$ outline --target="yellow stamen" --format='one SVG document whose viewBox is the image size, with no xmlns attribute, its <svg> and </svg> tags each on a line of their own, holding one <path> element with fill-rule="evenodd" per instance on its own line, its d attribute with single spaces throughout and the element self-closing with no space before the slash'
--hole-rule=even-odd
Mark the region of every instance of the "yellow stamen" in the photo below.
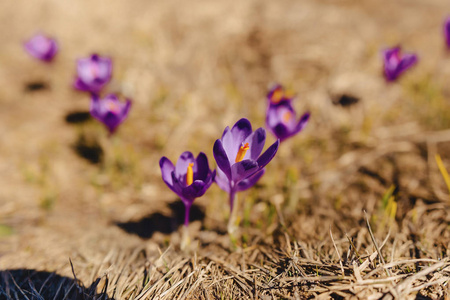
<svg viewBox="0 0 450 300">
<path fill-rule="evenodd" d="M 270 99 L 272 103 L 277 104 L 279 102 L 280 102 L 284 95 L 284 91 L 280 88 L 277 88 L 273 93 L 271 99 Z"/>
<path fill-rule="evenodd" d="M 189 163 L 188 168 L 187 166 L 186 181 L 187 186 L 191 185 L 193 182 L 193 171 L 192 167 L 195 165 L 193 163 Z"/>
<path fill-rule="evenodd" d="M 285 123 L 289 122 L 289 121 L 292 117 L 292 113 L 288 111 L 284 113 L 282 118 Z"/>
<path fill-rule="evenodd" d="M 235 161 L 236 163 L 242 161 L 246 154 L 247 150 L 249 150 L 249 144 L 247 143 L 243 146 L 241 146 L 236 156 Z"/>
</svg>

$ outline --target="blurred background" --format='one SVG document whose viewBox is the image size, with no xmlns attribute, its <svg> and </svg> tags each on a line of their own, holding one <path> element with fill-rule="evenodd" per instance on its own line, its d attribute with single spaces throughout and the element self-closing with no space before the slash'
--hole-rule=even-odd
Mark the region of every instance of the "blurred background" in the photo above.
<svg viewBox="0 0 450 300">
<path fill-rule="evenodd" d="M 20 1 L 0 1 L 0 267 L 57 270 L 69 276 L 68 258 L 78 258 L 78 271 L 102 259 L 111 248 L 144 245 L 153 251 L 178 244 L 181 204 L 160 178 L 159 160 L 163 155 L 175 162 L 183 151 L 205 152 L 213 167 L 212 145 L 225 129 L 244 116 L 257 128 L 264 126 L 267 89 L 274 83 L 282 83 L 298 94 L 293 103 L 299 115 L 311 111 L 311 119 L 303 132 L 284 142 L 258 186 L 240 195 L 244 231 L 248 243 L 262 231 L 269 238 L 283 215 L 296 238 L 313 242 L 326 238 L 331 223 L 341 232 L 355 233 L 363 220 L 362 209 L 374 214 L 383 208 L 380 199 L 393 184 L 398 205 L 395 220 L 401 231 L 402 218 L 412 213 L 416 217 L 428 210 L 425 206 L 448 201 L 447 191 L 434 161 L 434 154 L 439 153 L 448 167 L 450 134 L 445 131 L 450 125 L 450 58 L 443 39 L 443 20 L 450 12 L 447 1 L 430 0 L 400 1 L 315 0 L 183 1 L 87 1 Z M 76 60 L 94 53 L 113 58 L 113 79 L 101 94 L 117 93 L 134 100 L 129 117 L 110 139 L 103 125 L 88 116 L 90 95 L 72 89 Z M 217 243 L 225 230 L 228 216 L 227 195 L 214 185 L 203 197 L 196 200 L 190 230 L 205 245 Z M 387 83 L 383 77 L 381 50 L 398 45 L 419 56 L 419 63 L 395 82 Z M 23 43 L 38 31 L 58 40 L 60 51 L 52 62 L 47 64 L 34 59 L 23 50 Z M 427 227 L 416 222 L 420 237 L 436 230 L 440 226 Z M 267 146 L 276 139 L 268 133 Z"/>
</svg>

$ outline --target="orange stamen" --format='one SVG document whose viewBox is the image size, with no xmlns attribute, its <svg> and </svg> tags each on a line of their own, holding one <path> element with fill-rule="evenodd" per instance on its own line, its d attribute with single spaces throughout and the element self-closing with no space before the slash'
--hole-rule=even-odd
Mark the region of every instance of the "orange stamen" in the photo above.
<svg viewBox="0 0 450 300">
<path fill-rule="evenodd" d="M 289 122 L 292 117 L 292 113 L 288 111 L 284 113 L 282 118 L 285 123 Z"/>
<path fill-rule="evenodd" d="M 187 186 L 191 185 L 193 182 L 193 171 L 192 167 L 195 165 L 193 163 L 189 163 L 188 168 L 187 166 L 186 181 Z"/>
<path fill-rule="evenodd" d="M 284 95 L 284 91 L 280 88 L 277 88 L 273 93 L 271 99 L 270 99 L 272 103 L 276 104 L 281 101 Z"/>
<path fill-rule="evenodd" d="M 249 144 L 247 143 L 243 146 L 241 146 L 236 156 L 235 161 L 236 163 L 242 161 L 246 154 L 247 150 L 249 150 Z"/>
</svg>

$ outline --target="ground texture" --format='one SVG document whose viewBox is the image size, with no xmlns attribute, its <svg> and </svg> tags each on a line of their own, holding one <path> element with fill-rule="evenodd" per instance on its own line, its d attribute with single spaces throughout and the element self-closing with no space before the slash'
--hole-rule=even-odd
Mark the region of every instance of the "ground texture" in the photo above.
<svg viewBox="0 0 450 300">
<path fill-rule="evenodd" d="M 450 224 L 448 192 L 434 155 L 441 155 L 444 166 L 450 169 L 450 57 L 442 39 L 442 21 L 450 11 L 447 1 L 429 0 L 403 1 L 312 0 L 188 1 L 20 1 L 0 1 L 0 138 L 0 298 L 21 299 L 303 299 L 307 298 L 402 299 L 448 299 L 450 295 Z M 175 161 L 182 151 L 205 152 L 213 165 L 212 146 L 224 129 L 243 117 L 249 118 L 255 128 L 264 126 L 267 87 L 274 82 L 284 83 L 299 95 L 294 104 L 299 111 L 311 110 L 311 121 L 301 134 L 283 143 L 258 186 L 239 195 L 240 231 L 233 243 L 226 233 L 228 214 L 227 195 L 215 186 L 194 204 L 189 230 L 193 240 L 189 251 L 179 250 L 184 206 L 161 181 L 158 161 L 164 155 Z M 114 58 L 114 79 L 104 93 L 116 92 L 133 99 L 131 115 L 111 139 L 101 125 L 89 118 L 89 95 L 72 90 L 76 59 L 95 52 Z M 380 50 L 398 44 L 420 56 L 418 65 L 395 83 L 387 84 L 382 77 Z M 35 61 L 23 51 L 22 42 L 39 30 L 58 38 L 61 50 L 52 65 Z"/>
</svg>

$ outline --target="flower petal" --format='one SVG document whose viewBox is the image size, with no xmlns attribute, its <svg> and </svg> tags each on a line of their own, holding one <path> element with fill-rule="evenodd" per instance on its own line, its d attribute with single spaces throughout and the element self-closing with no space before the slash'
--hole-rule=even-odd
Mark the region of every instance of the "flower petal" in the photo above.
<svg viewBox="0 0 450 300">
<path fill-rule="evenodd" d="M 196 180 L 190 185 L 186 187 L 182 188 L 182 197 L 187 200 L 190 200 L 191 202 L 195 200 L 195 198 L 202 196 L 206 191 L 207 187 L 205 186 L 205 182 L 204 182 L 200 180 Z"/>
<path fill-rule="evenodd" d="M 262 168 L 265 166 L 272 160 L 276 153 L 278 149 L 280 142 L 280 140 L 278 140 L 268 148 L 257 160 L 257 162 L 260 168 Z"/>
<path fill-rule="evenodd" d="M 125 120 L 129 113 L 132 103 L 133 102 L 129 99 L 126 99 L 126 102 L 122 107 L 120 115 L 121 115 L 120 120 L 122 123 Z"/>
<path fill-rule="evenodd" d="M 232 180 L 233 183 L 236 184 L 242 180 L 247 178 L 255 173 L 259 168 L 258 164 L 256 161 L 247 159 L 237 163 L 231 166 Z"/>
<path fill-rule="evenodd" d="M 276 138 L 280 139 L 280 142 L 283 141 L 292 135 L 292 133 L 289 129 L 288 127 L 281 123 L 280 123 L 271 129 Z"/>
<path fill-rule="evenodd" d="M 252 133 L 252 128 L 251 124 L 249 120 L 245 118 L 243 118 L 238 121 L 237 121 L 233 127 L 232 126 L 231 132 L 235 145 L 239 145 L 240 146 L 236 148 L 236 154 L 238 150 L 243 141 Z"/>
<path fill-rule="evenodd" d="M 174 168 L 175 168 L 170 160 L 165 157 L 162 157 L 160 161 L 160 165 L 162 177 L 163 180 L 170 189 L 176 194 L 181 197 L 181 190 L 180 183 L 174 177 Z"/>
<path fill-rule="evenodd" d="M 196 159 L 196 172 L 194 172 L 194 177 L 195 181 L 196 179 L 205 181 L 206 180 L 208 175 L 210 172 L 207 156 L 202 152 L 200 152 Z"/>
<path fill-rule="evenodd" d="M 241 181 L 236 185 L 236 191 L 243 191 L 248 189 L 255 185 L 260 178 L 264 175 L 265 171 L 265 169 L 264 168 L 257 172 L 253 175 L 248 178 Z"/>
<path fill-rule="evenodd" d="M 400 73 L 406 70 L 414 65 L 418 60 L 418 59 L 417 55 L 413 54 L 405 54 L 402 58 L 402 59 L 397 69 L 397 72 Z"/>
<path fill-rule="evenodd" d="M 303 115 L 300 119 L 296 126 L 294 134 L 299 132 L 303 130 L 303 129 L 306 125 L 307 124 L 310 117 L 310 113 L 308 112 L 304 114 Z"/>
<path fill-rule="evenodd" d="M 264 147 L 266 137 L 266 133 L 264 129 L 263 128 L 259 128 L 256 130 L 245 139 L 243 143 L 249 143 L 249 152 L 248 150 L 244 158 L 245 159 L 250 159 L 255 160 L 258 158 L 262 151 Z"/>
<path fill-rule="evenodd" d="M 217 169 L 216 172 L 217 172 L 215 177 L 214 180 L 220 188 L 224 191 L 228 193 L 230 192 L 230 182 L 226 175 L 219 169 Z"/>
<path fill-rule="evenodd" d="M 222 144 L 222 142 L 219 138 L 215 143 L 213 149 L 213 154 L 217 164 L 218 168 L 226 175 L 229 180 L 231 180 L 231 168 L 229 160 Z"/>
<path fill-rule="evenodd" d="M 185 183 L 186 181 L 186 177 L 187 169 L 190 163 L 194 163 L 194 168 L 196 168 L 195 164 L 195 160 L 193 155 L 191 152 L 187 151 L 182 153 L 177 161 L 175 168 L 175 173 L 176 177 L 181 183 Z"/>
<path fill-rule="evenodd" d="M 172 177 L 172 175 L 171 175 L 175 168 L 172 162 L 166 157 L 162 157 L 160 160 L 159 164 L 161 169 L 161 172 L 163 180 L 166 184 L 171 185 L 173 184 Z"/>
<path fill-rule="evenodd" d="M 237 149 L 241 146 L 237 143 L 236 143 L 231 132 L 230 128 L 227 126 L 224 131 L 221 139 L 223 147 L 229 159 L 230 164 L 234 163 L 234 159 L 236 155 L 238 150 Z"/>
</svg>

